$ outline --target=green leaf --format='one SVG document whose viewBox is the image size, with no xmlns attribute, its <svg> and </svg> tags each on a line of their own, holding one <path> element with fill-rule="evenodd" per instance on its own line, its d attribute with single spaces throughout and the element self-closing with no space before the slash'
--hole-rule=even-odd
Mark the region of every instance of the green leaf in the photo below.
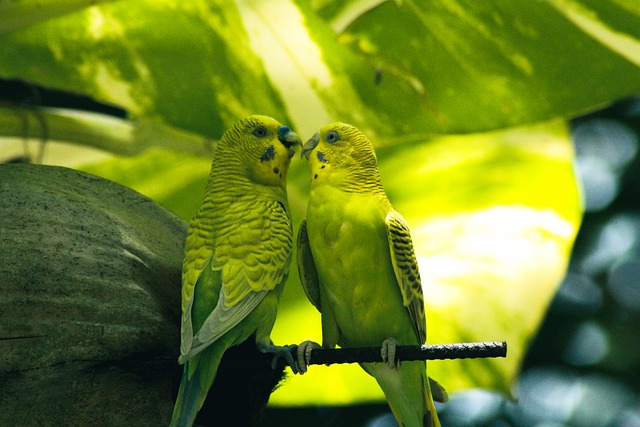
<svg viewBox="0 0 640 427">
<path fill-rule="evenodd" d="M 52 18 L 76 11 L 94 5 L 114 0 L 13 0 L 0 3 L 0 34 L 16 30 L 40 22 L 46 21 Z"/>
<path fill-rule="evenodd" d="M 640 3 L 631 1 L 576 0 L 467 2 L 452 0 L 386 2 L 349 22 L 350 1 L 337 13 L 334 9 L 330 22 L 341 34 L 339 39 L 365 56 L 379 69 L 381 81 L 392 76 L 405 80 L 431 110 L 426 119 L 439 131 L 472 131 L 512 126 L 560 117 L 567 117 L 640 91 Z"/>
<path fill-rule="evenodd" d="M 567 117 L 640 91 L 639 7 L 632 2 L 550 1 L 546 2 L 508 1 L 462 5 L 450 0 L 394 3 L 337 3 L 332 14 L 317 15 L 305 2 L 218 2 L 165 0 L 161 1 L 115 2 L 92 7 L 0 36 L 0 75 L 76 92 L 125 107 L 132 116 L 161 116 L 167 124 L 209 136 L 219 134 L 238 118 L 256 112 L 274 116 L 306 134 L 335 119 L 356 123 L 369 134 L 388 135 L 422 132 L 472 132 L 541 121 L 560 116 Z"/>
<path fill-rule="evenodd" d="M 282 103 L 267 81 L 260 60 L 250 48 L 235 5 L 229 1 L 217 5 L 202 1 L 184 3 L 167 1 L 116 2 L 88 9 L 3 35 L 0 39 L 3 48 L 0 54 L 0 74 L 6 77 L 17 78 L 55 88 L 81 93 L 126 108 L 132 117 L 160 116 L 169 124 L 206 135 L 219 132 L 237 118 L 258 111 L 278 116 L 283 110 Z"/>
</svg>

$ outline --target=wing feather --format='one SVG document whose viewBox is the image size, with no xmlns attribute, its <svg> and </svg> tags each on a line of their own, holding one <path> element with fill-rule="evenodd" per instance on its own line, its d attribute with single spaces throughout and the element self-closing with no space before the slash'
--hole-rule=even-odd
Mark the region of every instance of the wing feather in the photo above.
<svg viewBox="0 0 640 427">
<path fill-rule="evenodd" d="M 183 363 L 204 349 L 238 324 L 259 304 L 267 293 L 286 280 L 289 270 L 293 236 L 290 220 L 283 204 L 274 201 L 269 203 L 255 203 L 250 205 L 238 203 L 229 208 L 220 224 L 209 234 L 210 238 L 198 246 L 195 237 L 193 247 L 201 248 L 194 253 L 190 262 L 185 261 L 183 277 L 183 294 L 182 341 L 180 362 Z M 201 286 L 198 278 L 202 276 L 204 267 L 218 273 L 210 276 L 219 278 L 206 284 L 217 289 L 219 294 L 215 307 L 194 335 L 192 313 L 195 286 Z M 211 247 L 208 260 L 202 263 L 202 246 Z M 192 232 L 189 236 L 198 236 L 202 233 Z"/>
<path fill-rule="evenodd" d="M 303 220 L 299 228 L 297 243 L 297 264 L 300 280 L 303 288 L 310 302 L 321 312 L 319 281 L 315 264 L 311 251 L 307 232 L 306 219 Z"/>
<path fill-rule="evenodd" d="M 424 300 L 420 276 L 417 262 L 414 251 L 409 229 L 403 217 L 397 212 L 393 210 L 387 214 L 385 222 L 391 257 L 395 274 L 403 299 L 403 303 L 408 310 L 413 324 L 416 335 L 420 343 L 425 343 L 426 339 L 426 321 L 424 309 Z"/>
</svg>

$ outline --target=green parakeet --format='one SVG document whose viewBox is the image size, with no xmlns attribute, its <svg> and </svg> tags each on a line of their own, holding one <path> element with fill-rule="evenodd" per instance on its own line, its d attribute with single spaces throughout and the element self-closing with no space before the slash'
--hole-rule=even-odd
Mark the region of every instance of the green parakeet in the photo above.
<svg viewBox="0 0 640 427">
<path fill-rule="evenodd" d="M 393 209 L 382 186 L 373 145 L 356 127 L 342 123 L 334 123 L 324 127 L 303 146 L 303 154 L 308 160 L 312 177 L 306 216 L 300 227 L 298 237 L 298 268 L 302 284 L 310 300 L 322 314 L 322 346 L 326 348 L 375 346 L 382 344 L 382 357 L 387 363 L 362 363 L 363 369 L 377 380 L 400 427 L 440 426 L 431 392 L 433 386 L 441 401 L 446 399 L 446 392 L 434 381 L 431 386 L 424 361 L 405 361 L 395 365 L 395 345 L 421 345 L 426 341 L 426 325 L 421 281 L 408 227 L 402 216 Z M 298 348 L 300 371 L 305 372 L 313 342 L 305 342 Z"/>
<path fill-rule="evenodd" d="M 239 121 L 226 131 L 215 148 L 211 171 L 202 204 L 189 225 L 186 241 L 182 280 L 182 307 L 180 364 L 184 364 L 182 380 L 174 408 L 171 426 L 191 426 L 215 379 L 217 369 L 224 352 L 255 334 L 256 343 L 260 350 L 285 356 L 294 370 L 296 366 L 286 348 L 273 346 L 269 337 L 276 318 L 280 296 L 289 271 L 293 242 L 293 236 L 286 189 L 286 178 L 294 146 L 301 143 L 299 137 L 287 127 L 267 116 L 250 116 Z"/>
</svg>

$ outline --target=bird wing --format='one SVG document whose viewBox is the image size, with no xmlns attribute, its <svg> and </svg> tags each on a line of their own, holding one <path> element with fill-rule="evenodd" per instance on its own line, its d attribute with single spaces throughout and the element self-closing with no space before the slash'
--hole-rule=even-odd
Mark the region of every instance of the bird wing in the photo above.
<svg viewBox="0 0 640 427">
<path fill-rule="evenodd" d="M 307 231 L 306 219 L 303 219 L 298 231 L 297 246 L 297 264 L 300 280 L 303 288 L 310 302 L 321 312 L 319 281 L 315 264 L 309 243 Z"/>
<path fill-rule="evenodd" d="M 394 271 L 402 296 L 404 306 L 408 309 L 416 335 L 420 343 L 425 343 L 426 339 L 426 324 L 422 286 L 417 261 L 414 252 L 409 229 L 404 219 L 398 212 L 391 210 L 387 215 L 385 221 L 390 253 Z"/>
<path fill-rule="evenodd" d="M 195 334 L 189 339 L 187 332 L 193 332 L 192 310 L 194 303 L 194 295 L 199 292 L 193 289 L 183 290 L 183 297 L 188 297 L 183 314 L 183 339 L 180 362 L 184 362 L 200 352 L 238 324 L 257 306 L 267 293 L 287 279 L 292 248 L 292 230 L 288 214 L 283 204 L 278 202 L 272 202 L 232 207 L 225 217 L 229 220 L 220 224 L 211 252 L 210 258 L 199 274 L 193 287 L 206 286 L 218 291 L 217 303 Z M 205 275 L 204 268 L 210 269 Z"/>
</svg>

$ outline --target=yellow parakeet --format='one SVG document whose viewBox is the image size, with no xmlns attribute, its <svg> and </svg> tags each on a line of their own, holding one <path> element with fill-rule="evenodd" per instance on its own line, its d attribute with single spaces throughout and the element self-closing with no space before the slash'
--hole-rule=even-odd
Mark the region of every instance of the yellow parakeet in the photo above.
<svg viewBox="0 0 640 427">
<path fill-rule="evenodd" d="M 421 345 L 426 341 L 426 325 L 421 281 L 408 227 L 402 216 L 393 209 L 382 186 L 373 147 L 365 135 L 353 126 L 342 123 L 334 123 L 324 127 L 303 146 L 303 154 L 308 160 L 312 177 L 306 216 L 300 227 L 298 237 L 298 268 L 302 284 L 310 300 L 322 314 L 322 346 L 326 348 L 340 347 L 364 347 L 381 345 L 382 358 L 388 363 L 362 363 L 363 369 L 375 378 L 383 391 L 400 427 L 440 426 L 431 392 L 431 386 L 441 400 L 446 400 L 446 392 L 434 381 L 430 384 L 424 361 L 405 361 L 395 365 L 395 345 Z M 314 343 L 305 342 L 298 349 L 299 366 L 303 373 Z"/>
<path fill-rule="evenodd" d="M 295 369 L 295 364 L 286 348 L 273 346 L 269 337 L 276 318 L 280 296 L 289 271 L 293 241 L 293 235 L 286 190 L 286 179 L 290 161 L 294 153 L 292 147 L 301 143 L 296 134 L 270 117 L 254 115 L 238 121 L 225 133 L 216 145 L 209 179 L 202 204 L 189 225 L 183 262 L 181 341 L 179 363 L 184 364 L 182 380 L 174 408 L 171 426 L 191 426 L 215 379 L 217 369 L 224 352 L 231 347 L 239 344 L 253 335 L 260 350 L 288 357 L 289 364 Z"/>
</svg>

